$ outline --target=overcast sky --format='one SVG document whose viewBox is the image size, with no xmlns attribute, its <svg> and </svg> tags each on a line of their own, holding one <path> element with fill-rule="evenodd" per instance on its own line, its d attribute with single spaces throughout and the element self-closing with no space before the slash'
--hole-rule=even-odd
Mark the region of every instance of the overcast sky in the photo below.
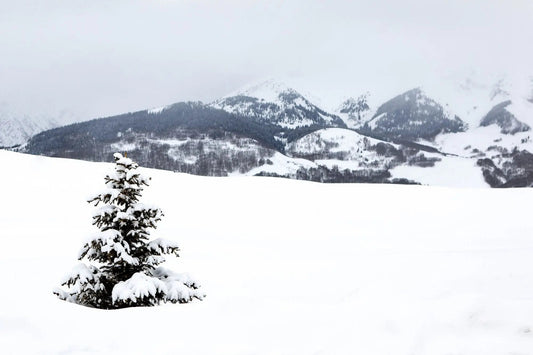
<svg viewBox="0 0 533 355">
<path fill-rule="evenodd" d="M 339 97 L 358 94 L 377 83 L 383 87 L 408 89 L 418 82 L 453 72 L 465 72 L 473 69 L 484 72 L 528 71 L 533 64 L 533 0 L 415 0 L 389 1 L 285 0 L 254 1 L 192 0 L 50 0 L 44 1 L 0 0 L 0 103 L 29 114 L 52 113 L 67 110 L 81 119 L 111 115 L 186 100 L 209 101 L 263 78 L 288 78 L 304 83 L 315 92 Z"/>
</svg>

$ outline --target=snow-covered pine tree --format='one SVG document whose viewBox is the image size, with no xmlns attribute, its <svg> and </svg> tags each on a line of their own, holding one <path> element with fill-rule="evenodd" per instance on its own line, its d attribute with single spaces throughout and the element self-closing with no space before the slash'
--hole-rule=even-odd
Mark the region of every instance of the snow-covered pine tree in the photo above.
<svg viewBox="0 0 533 355">
<path fill-rule="evenodd" d="M 105 177 L 106 190 L 87 202 L 100 205 L 93 217 L 93 224 L 99 228 L 100 232 L 86 241 L 79 254 L 79 260 L 87 260 L 95 265 L 80 263 L 61 283 L 66 289 L 58 288 L 54 293 L 61 299 L 87 306 L 106 309 L 120 308 L 134 306 L 153 306 L 161 302 L 184 303 L 195 299 L 202 299 L 206 296 L 198 290 L 198 285 L 185 274 L 179 274 L 158 266 L 165 261 L 164 254 L 174 254 L 178 256 L 178 246 L 173 242 L 162 239 L 149 240 L 149 229 L 154 228 L 163 215 L 161 209 L 144 205 L 139 202 L 144 185 L 148 185 L 148 180 L 137 171 L 138 164 L 116 152 L 115 157 L 115 173 Z"/>
</svg>

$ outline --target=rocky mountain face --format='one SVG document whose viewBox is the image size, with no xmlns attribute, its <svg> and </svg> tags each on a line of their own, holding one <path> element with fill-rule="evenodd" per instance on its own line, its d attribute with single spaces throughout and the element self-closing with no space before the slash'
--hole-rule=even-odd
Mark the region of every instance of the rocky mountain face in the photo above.
<svg viewBox="0 0 533 355">
<path fill-rule="evenodd" d="M 500 127 L 501 133 L 506 134 L 514 134 L 518 132 L 525 132 L 531 129 L 528 125 L 520 121 L 510 112 L 506 108 L 513 103 L 511 100 L 507 100 L 494 106 L 486 115 L 481 121 L 480 126 L 486 127 L 490 125 L 495 124 Z"/>
<path fill-rule="evenodd" d="M 211 107 L 225 111 L 229 113 L 247 118 L 258 123 L 272 125 L 277 128 L 275 137 L 278 141 L 286 143 L 306 134 L 325 127 L 346 127 L 344 121 L 338 116 L 327 112 L 312 103 L 300 93 L 280 82 L 270 80 L 240 91 L 211 103 Z"/>
<path fill-rule="evenodd" d="M 424 139 L 430 140 L 439 134 L 452 132 L 452 133 L 465 131 L 468 127 L 460 118 L 449 112 L 441 105 L 429 97 L 420 89 L 416 88 L 408 91 L 391 99 L 380 106 L 370 120 L 366 121 L 361 128 L 361 132 L 372 134 L 376 136 L 409 140 Z"/>
<path fill-rule="evenodd" d="M 371 112 L 369 103 L 368 102 L 368 92 L 355 98 L 351 97 L 346 100 L 342 103 L 338 109 L 339 113 L 344 115 L 346 120 L 350 121 L 354 126 L 358 127 L 364 124 L 366 121 L 370 112 Z"/>
<path fill-rule="evenodd" d="M 461 169 L 468 168 L 471 176 L 479 176 L 480 184 L 493 187 L 530 186 L 533 180 L 533 142 L 528 135 L 533 121 L 533 105 L 526 95 L 516 96 L 500 82 L 498 92 L 487 90 L 485 103 L 478 107 L 469 101 L 469 110 L 462 110 L 458 102 L 432 98 L 424 89 L 413 89 L 373 107 L 369 104 L 366 94 L 344 101 L 336 113 L 329 113 L 295 90 L 283 84 L 269 81 L 227 96 L 210 104 L 188 102 L 60 127 L 37 134 L 18 150 L 26 153 L 98 161 L 111 161 L 112 154 L 117 151 L 126 152 L 144 166 L 202 175 L 221 176 L 240 174 L 282 177 L 327 182 L 432 183 L 417 177 L 462 174 Z M 468 117 L 468 124 L 451 111 L 456 107 Z"/>
</svg>

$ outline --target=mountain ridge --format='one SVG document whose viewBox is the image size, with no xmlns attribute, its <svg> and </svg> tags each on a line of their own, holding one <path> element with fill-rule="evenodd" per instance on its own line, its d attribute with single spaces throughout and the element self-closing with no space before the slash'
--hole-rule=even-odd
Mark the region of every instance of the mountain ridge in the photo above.
<svg viewBox="0 0 533 355">
<path fill-rule="evenodd" d="M 326 182 L 391 182 L 414 183 L 413 176 L 409 171 L 453 164 L 467 158 L 492 187 L 505 186 L 511 181 L 523 181 L 527 185 L 533 169 L 530 156 L 523 152 L 533 151 L 533 145 L 528 135 L 529 126 L 521 121 L 508 110 L 512 102 L 501 106 L 494 104 L 484 117 L 493 117 L 474 125 L 463 122 L 448 103 L 434 99 L 420 86 L 392 98 L 377 106 L 367 100 L 369 93 L 344 101 L 335 114 L 326 112 L 294 89 L 284 84 L 269 80 L 232 93 L 210 103 L 184 102 L 74 124 L 38 134 L 19 150 L 27 153 L 99 161 L 107 161 L 115 150 L 126 150 L 139 157 L 139 162 L 145 166 L 204 175 L 222 176 L 240 174 L 267 175 Z M 492 101 L 509 94 L 500 87 L 500 91 L 494 91 Z M 504 110 L 507 115 L 490 115 L 491 110 Z M 405 171 L 405 178 L 391 171 Z M 502 126 L 513 128 L 508 133 Z"/>
</svg>

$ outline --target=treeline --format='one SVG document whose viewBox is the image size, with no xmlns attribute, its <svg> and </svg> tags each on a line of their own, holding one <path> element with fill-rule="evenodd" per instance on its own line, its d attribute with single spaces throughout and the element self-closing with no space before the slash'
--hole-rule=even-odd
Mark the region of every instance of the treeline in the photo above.
<svg viewBox="0 0 533 355">
<path fill-rule="evenodd" d="M 492 187 L 499 187 L 503 188 L 510 187 L 529 187 L 533 186 L 533 154 L 525 150 L 519 150 L 515 147 L 512 151 L 499 147 L 498 152 L 501 153 L 490 158 L 482 158 L 477 160 L 477 165 L 481 167 L 485 181 Z"/>
<path fill-rule="evenodd" d="M 354 170 L 346 169 L 342 170 L 335 166 L 331 168 L 323 166 L 317 166 L 319 167 L 307 168 L 301 167 L 294 175 L 283 175 L 272 173 L 262 172 L 256 175 L 257 176 L 281 177 L 325 183 L 383 183 L 406 184 L 419 184 L 417 182 L 401 178 L 402 179 L 393 178 L 388 170 L 380 169 L 364 169 Z"/>
</svg>

